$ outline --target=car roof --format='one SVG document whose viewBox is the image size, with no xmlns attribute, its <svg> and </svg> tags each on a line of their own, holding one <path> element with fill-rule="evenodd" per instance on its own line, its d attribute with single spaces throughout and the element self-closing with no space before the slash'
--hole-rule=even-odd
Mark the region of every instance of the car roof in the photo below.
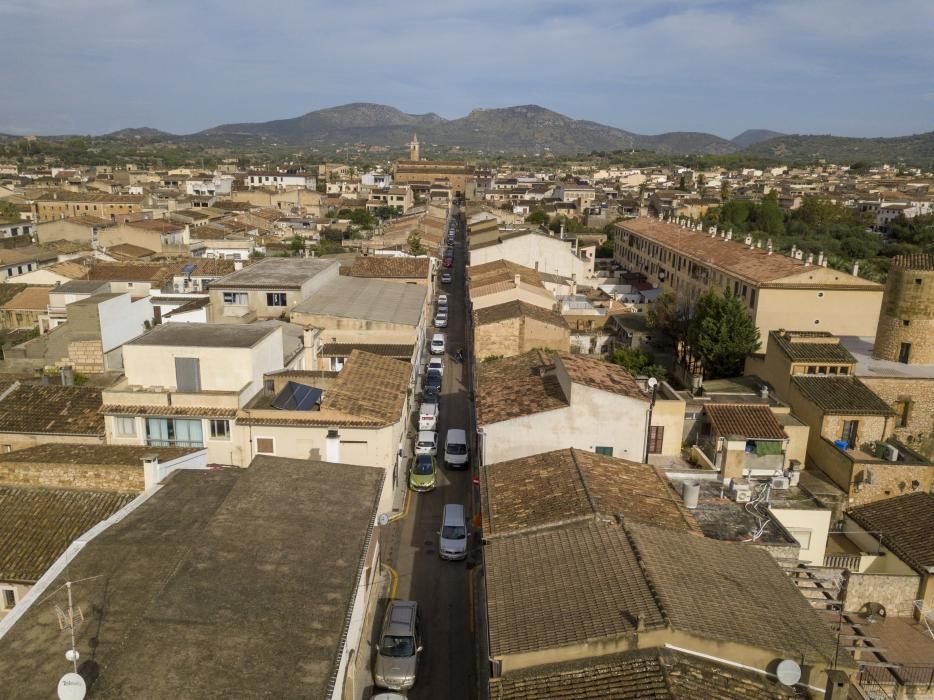
<svg viewBox="0 0 934 700">
<path fill-rule="evenodd" d="M 444 341 L 445 337 L 444 334 L 440 333 L 434 333 L 432 337 L 432 342 L 439 341 Z"/>
<path fill-rule="evenodd" d="M 423 441 L 435 441 L 437 438 L 437 433 L 434 431 L 423 430 L 418 432 L 417 438 L 419 442 Z"/>
<path fill-rule="evenodd" d="M 464 524 L 465 510 L 464 506 L 462 504 L 450 503 L 444 505 L 442 513 L 443 513 L 442 522 L 446 521 L 450 517 L 452 520 L 457 518 L 460 522 L 457 524 Z"/>
<path fill-rule="evenodd" d="M 416 455 L 415 460 L 416 458 L 416 462 L 421 461 L 423 462 L 428 461 L 432 461 L 433 463 L 433 459 L 431 455 L 419 454 L 421 455 Z"/>
<path fill-rule="evenodd" d="M 463 429 L 450 428 L 447 432 L 447 440 L 450 441 L 453 439 L 457 442 L 457 438 L 461 438 L 463 442 L 466 442 L 466 431 Z"/>
<path fill-rule="evenodd" d="M 414 625 L 417 608 L 417 603 L 414 601 L 397 601 L 391 601 L 387 615 L 386 634 L 397 636 L 412 634 L 414 630 Z"/>
</svg>

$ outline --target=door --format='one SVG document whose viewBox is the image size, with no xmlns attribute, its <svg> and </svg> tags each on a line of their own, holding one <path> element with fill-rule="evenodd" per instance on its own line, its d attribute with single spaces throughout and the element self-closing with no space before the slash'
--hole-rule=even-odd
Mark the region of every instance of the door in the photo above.
<svg viewBox="0 0 934 700">
<path fill-rule="evenodd" d="M 848 448 L 852 449 L 856 447 L 858 436 L 859 421 L 855 420 L 850 420 L 848 421 L 844 421 L 841 439 L 846 441 Z"/>
<path fill-rule="evenodd" d="M 911 343 L 901 343 L 899 353 L 899 362 L 902 363 L 907 364 L 909 361 L 910 352 L 911 348 Z"/>
</svg>

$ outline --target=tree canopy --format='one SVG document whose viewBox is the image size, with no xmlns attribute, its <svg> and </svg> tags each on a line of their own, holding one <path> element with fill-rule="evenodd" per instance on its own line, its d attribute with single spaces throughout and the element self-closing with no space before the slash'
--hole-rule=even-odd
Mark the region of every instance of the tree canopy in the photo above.
<svg viewBox="0 0 934 700">
<path fill-rule="evenodd" d="M 703 363 L 706 378 L 732 377 L 742 374 L 745 359 L 747 355 L 756 351 L 759 347 L 760 335 L 741 298 L 735 296 L 728 290 L 724 295 L 714 288 L 709 288 L 696 302 L 687 335 L 691 353 Z"/>
</svg>

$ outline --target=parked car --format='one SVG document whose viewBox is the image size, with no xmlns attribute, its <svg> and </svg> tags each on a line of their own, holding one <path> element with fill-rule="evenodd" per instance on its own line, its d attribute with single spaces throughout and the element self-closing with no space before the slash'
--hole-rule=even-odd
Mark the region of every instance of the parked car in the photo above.
<svg viewBox="0 0 934 700">
<path fill-rule="evenodd" d="M 437 298 L 437 303 L 440 307 L 442 305 L 447 307 L 448 301 L 448 295 L 445 293 L 440 293 Z"/>
<path fill-rule="evenodd" d="M 447 430 L 445 443 L 444 458 L 445 465 L 452 468 L 466 468 L 469 464 L 469 451 L 467 443 L 466 431 L 462 429 L 452 429 Z"/>
<path fill-rule="evenodd" d="M 452 273 L 448 271 L 444 271 L 441 275 L 441 284 L 448 284 L 452 283 L 453 278 Z"/>
<path fill-rule="evenodd" d="M 436 395 L 440 394 L 442 385 L 442 376 L 439 372 L 429 371 L 426 375 L 423 384 L 423 391 L 424 395 Z"/>
<path fill-rule="evenodd" d="M 436 485 L 437 465 L 435 457 L 427 454 L 415 455 L 410 471 L 409 485 L 412 490 L 417 491 L 430 491 L 434 489 Z"/>
<path fill-rule="evenodd" d="M 440 391 L 424 392 L 421 397 L 421 405 L 431 405 L 440 406 Z"/>
<path fill-rule="evenodd" d="M 450 560 L 461 560 L 467 557 L 467 532 L 465 508 L 460 504 L 445 504 L 442 513 L 441 529 L 438 533 L 439 537 L 438 551 L 440 558 Z"/>
<path fill-rule="evenodd" d="M 437 456 L 438 438 L 436 431 L 423 430 L 418 432 L 415 444 L 414 451 L 415 455 L 422 455 L 427 454 L 433 456 Z"/>
<path fill-rule="evenodd" d="M 435 333 L 432 337 L 430 343 L 430 354 L 435 355 L 443 355 L 446 350 L 445 335 L 441 333 Z"/>
<path fill-rule="evenodd" d="M 422 650 L 419 611 L 416 601 L 394 600 L 389 603 L 384 620 L 374 667 L 374 684 L 379 687 L 402 691 L 412 688 L 415 683 L 419 657 Z"/>
<path fill-rule="evenodd" d="M 433 357 L 429 359 L 427 367 L 427 371 L 436 371 L 443 375 L 444 371 L 444 362 L 443 358 L 439 357 Z"/>
<path fill-rule="evenodd" d="M 447 268 L 451 268 L 453 265 L 453 258 L 451 257 L 444 257 L 443 262 L 443 267 Z"/>
<path fill-rule="evenodd" d="M 446 314 L 438 313 L 435 317 L 433 324 L 436 328 L 446 328 L 448 324 L 448 319 Z"/>
<path fill-rule="evenodd" d="M 420 431 L 425 430 L 429 430 L 433 431 L 437 429 L 439 413 L 439 404 L 423 402 L 419 407 L 418 420 L 418 428 Z"/>
</svg>

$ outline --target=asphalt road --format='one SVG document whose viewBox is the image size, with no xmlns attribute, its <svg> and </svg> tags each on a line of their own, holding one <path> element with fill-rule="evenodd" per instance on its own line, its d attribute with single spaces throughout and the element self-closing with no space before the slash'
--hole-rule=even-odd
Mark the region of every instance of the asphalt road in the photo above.
<svg viewBox="0 0 934 700">
<path fill-rule="evenodd" d="M 440 285 L 440 270 L 438 289 L 449 296 L 449 326 L 438 331 L 447 333 L 439 422 L 439 475 L 437 489 L 428 493 L 410 492 L 406 516 L 389 525 L 389 563 L 398 574 L 395 598 L 416 600 L 420 604 L 423 645 L 415 687 L 407 693 L 409 698 L 458 700 L 477 697 L 474 592 L 479 570 L 475 568 L 477 535 L 471 533 L 470 552 L 467 561 L 453 562 L 440 559 L 437 549 L 442 510 L 445 503 L 464 503 L 471 517 L 475 511 L 471 469 L 451 470 L 443 466 L 443 443 L 448 428 L 464 428 L 470 436 L 470 406 L 463 364 L 454 361 L 453 356 L 457 349 L 465 347 L 465 233 L 462 229 L 457 232 L 452 284 Z"/>
</svg>

